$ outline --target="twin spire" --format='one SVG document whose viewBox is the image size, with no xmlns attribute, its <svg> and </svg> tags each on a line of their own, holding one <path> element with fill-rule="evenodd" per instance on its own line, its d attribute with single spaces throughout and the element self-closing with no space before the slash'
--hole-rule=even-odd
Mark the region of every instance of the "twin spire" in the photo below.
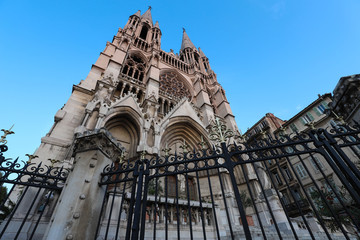
<svg viewBox="0 0 360 240">
<path fill-rule="evenodd" d="M 194 44 L 191 41 L 184 28 L 183 29 L 183 34 L 181 47 L 180 51 L 182 51 L 187 48 L 196 48 Z M 139 9 L 134 15 L 137 16 L 142 19 L 148 19 L 151 24 L 153 27 L 153 24 L 151 12 L 152 7 L 150 5 L 147 10 L 144 14 L 141 15 L 141 13 Z M 159 24 L 157 20 L 154 27 L 159 28 Z M 199 49 L 200 54 L 204 56 L 205 56 L 203 52 Z"/>
</svg>

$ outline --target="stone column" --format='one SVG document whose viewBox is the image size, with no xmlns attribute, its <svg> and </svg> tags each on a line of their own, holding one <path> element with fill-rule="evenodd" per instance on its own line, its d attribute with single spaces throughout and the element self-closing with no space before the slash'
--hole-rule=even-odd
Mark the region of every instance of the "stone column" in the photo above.
<svg viewBox="0 0 360 240">
<path fill-rule="evenodd" d="M 259 211 L 260 219 L 264 225 L 269 224 L 267 225 L 272 225 L 270 211 L 269 213 L 268 207 L 265 200 L 265 196 L 266 196 L 269 202 L 271 210 L 272 210 L 273 214 L 278 225 L 282 230 L 290 230 L 290 226 L 287 220 L 284 210 L 281 205 L 280 200 L 276 193 L 277 192 L 273 189 L 265 189 L 260 195 L 257 201 L 257 206 Z"/>
<path fill-rule="evenodd" d="M 51 223 L 48 228 L 44 239 L 62 240 L 65 239 L 92 239 L 94 238 L 98 220 L 100 216 L 102 200 L 105 194 L 105 187 L 97 185 L 100 179 L 100 174 L 106 165 L 111 163 L 121 154 L 122 148 L 119 144 L 110 138 L 105 129 L 91 132 L 84 135 L 80 134 L 75 138 L 74 163 L 74 168 L 68 177 L 67 181 L 59 199 L 58 204 L 54 212 Z"/>
</svg>

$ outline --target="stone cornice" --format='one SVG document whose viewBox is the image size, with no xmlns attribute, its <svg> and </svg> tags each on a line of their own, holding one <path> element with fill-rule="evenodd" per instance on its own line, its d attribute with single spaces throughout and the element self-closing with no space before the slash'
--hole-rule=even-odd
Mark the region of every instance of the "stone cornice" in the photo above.
<svg viewBox="0 0 360 240">
<path fill-rule="evenodd" d="M 82 87 L 78 85 L 73 85 L 72 92 L 76 91 L 75 90 L 89 95 L 93 95 L 94 91 L 93 93 L 93 90 L 90 90 Z"/>
<path fill-rule="evenodd" d="M 228 113 L 223 117 L 224 119 L 230 116 L 231 117 L 235 118 L 235 116 L 233 115 L 234 114 Z"/>
<path fill-rule="evenodd" d="M 84 152 L 92 150 L 97 150 L 101 151 L 104 155 L 113 161 L 116 161 L 124 150 L 124 149 L 118 141 L 112 137 L 110 133 L 106 129 L 102 128 L 101 129 L 97 129 L 93 131 L 87 131 L 83 133 L 75 135 L 76 139 L 75 141 L 74 154 L 81 152 Z"/>
<path fill-rule="evenodd" d="M 199 107 L 200 109 L 203 108 L 204 105 L 208 106 L 212 108 L 212 105 L 208 103 L 205 102 Z"/>
<path fill-rule="evenodd" d="M 195 97 L 199 97 L 197 96 L 202 92 L 206 93 L 207 94 L 208 94 L 207 91 L 203 90 L 205 89 L 200 89 L 198 93 L 195 94 Z"/>
<path fill-rule="evenodd" d="M 111 58 L 113 56 L 111 55 L 110 55 L 104 52 L 101 52 L 100 55 L 105 55 L 107 57 Z"/>
<path fill-rule="evenodd" d="M 217 108 L 221 107 L 219 106 L 225 103 L 231 104 L 226 100 L 222 100 L 216 107 Z"/>
<path fill-rule="evenodd" d="M 105 69 L 95 64 L 94 65 L 93 63 L 92 68 L 96 68 L 100 70 L 101 71 L 105 71 Z"/>
<path fill-rule="evenodd" d="M 115 45 L 115 44 L 111 42 L 107 42 L 108 44 L 113 46 L 118 49 L 119 49 L 119 47 Z M 116 37 L 115 35 L 114 37 Z"/>
<path fill-rule="evenodd" d="M 54 145 L 60 147 L 66 148 L 70 146 L 71 144 L 71 142 L 68 142 L 64 140 L 48 136 L 44 136 L 46 137 L 41 138 L 41 143 L 49 144 Z"/>
</svg>

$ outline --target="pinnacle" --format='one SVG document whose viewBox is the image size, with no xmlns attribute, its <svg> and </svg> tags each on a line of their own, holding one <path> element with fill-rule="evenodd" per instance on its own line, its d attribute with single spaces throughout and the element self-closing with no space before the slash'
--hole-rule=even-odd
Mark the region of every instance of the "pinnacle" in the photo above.
<svg viewBox="0 0 360 240">
<path fill-rule="evenodd" d="M 154 27 L 157 28 L 159 28 L 160 30 L 159 25 L 158 21 L 157 20 Z"/>
<path fill-rule="evenodd" d="M 141 17 L 141 13 L 139 9 L 134 15 L 140 17 Z"/>
<path fill-rule="evenodd" d="M 195 48 L 194 44 L 191 41 L 185 30 L 185 28 L 183 28 L 183 35 L 181 47 L 180 51 L 184 50 L 186 48 Z"/>
<path fill-rule="evenodd" d="M 203 52 L 200 47 L 198 49 L 201 57 L 206 57 L 204 53 Z"/>
</svg>

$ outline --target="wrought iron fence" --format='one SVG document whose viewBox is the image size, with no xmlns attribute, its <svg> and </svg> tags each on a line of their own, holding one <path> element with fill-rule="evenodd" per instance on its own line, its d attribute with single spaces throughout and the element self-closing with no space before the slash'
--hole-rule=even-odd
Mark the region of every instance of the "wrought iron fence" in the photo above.
<svg viewBox="0 0 360 240">
<path fill-rule="evenodd" d="M 164 149 L 164 155 L 150 156 L 144 152 L 137 161 L 125 161 L 122 155 L 119 161 L 108 165 L 100 176 L 99 187 L 106 189 L 94 239 L 267 239 L 359 239 L 360 219 L 360 128 L 358 123 L 352 127 L 345 125 L 337 126 L 332 129 L 314 129 L 307 133 L 284 135 L 275 139 L 264 139 L 248 142 L 241 138 L 235 139 L 219 121 L 210 136 L 220 141 L 210 149 L 203 141 L 198 150 L 188 151 L 186 144 L 182 146 L 183 152 L 170 155 L 168 149 Z M 8 148 L 4 144 L 0 146 L 0 183 L 12 184 L 10 191 L 1 200 L 0 207 L 3 217 L 0 227 L 0 239 L 42 239 L 46 227 L 49 222 L 59 194 L 63 187 L 68 176 L 68 170 L 61 167 L 47 166 L 42 163 L 32 163 L 34 156 L 29 155 L 29 162 L 7 159 L 2 155 Z M 230 137 L 232 144 L 226 144 Z"/>
<path fill-rule="evenodd" d="M 138 161 L 121 161 L 107 166 L 102 173 L 100 185 L 106 187 L 106 193 L 103 200 L 101 217 L 98 222 L 95 239 L 251 239 L 359 239 L 360 221 L 360 191 L 359 176 L 360 129 L 357 123 L 353 128 L 346 125 L 329 130 L 320 129 L 300 134 L 284 135 L 276 139 L 263 139 L 249 143 L 239 138 L 234 144 L 226 144 L 225 129 L 221 130 L 223 137 L 220 144 L 209 149 L 204 147 L 197 151 L 188 152 L 185 146 L 182 153 L 170 155 L 166 149 L 164 156 L 146 157 L 145 152 Z"/>
<path fill-rule="evenodd" d="M 5 190 L 3 183 L 8 183 L 9 191 L 3 191 L 0 201 L 0 210 L 2 214 L 0 222 L 0 239 L 39 239 L 43 234 L 44 228 L 41 229 L 42 233 L 38 234 L 39 225 L 46 225 L 50 220 L 52 210 L 55 206 L 58 195 L 65 183 L 68 174 L 68 170 L 61 167 L 48 166 L 41 163 L 30 163 L 37 156 L 28 155 L 29 160 L 25 162 L 18 159 L 6 159 L 3 155 L 9 148 L 4 144 L 0 146 L 0 185 Z"/>
</svg>

